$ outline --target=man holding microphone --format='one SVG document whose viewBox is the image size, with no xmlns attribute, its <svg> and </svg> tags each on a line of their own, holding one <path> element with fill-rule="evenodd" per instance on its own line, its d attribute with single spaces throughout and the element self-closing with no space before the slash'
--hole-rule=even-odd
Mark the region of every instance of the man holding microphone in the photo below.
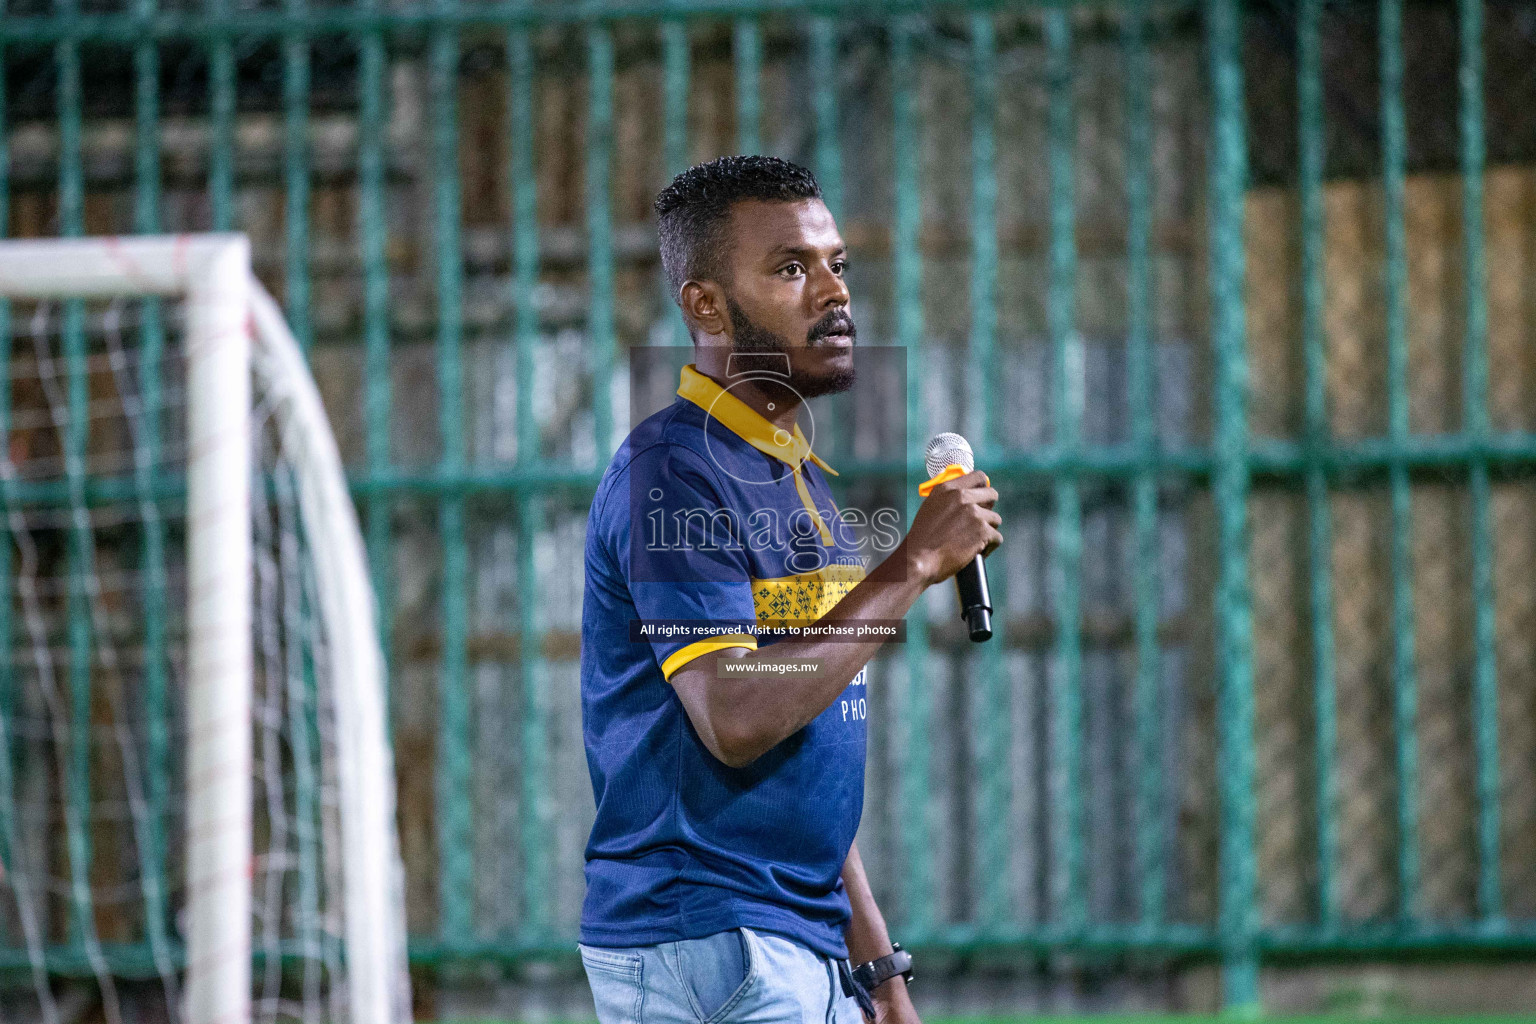
<svg viewBox="0 0 1536 1024">
<path fill-rule="evenodd" d="M 980 471 L 956 476 L 932 488 L 898 546 L 870 570 L 833 502 L 824 474 L 834 472 L 811 449 L 797 418 L 805 401 L 853 387 L 855 330 L 845 278 L 847 251 L 810 172 L 774 157 L 725 157 L 681 173 L 657 199 L 663 266 L 694 342 L 694 362 L 683 370 L 677 401 L 638 425 L 617 451 L 594 496 L 586 542 L 581 667 L 584 737 L 598 811 L 588 846 L 580 949 L 601 1024 L 859 1024 L 859 1013 L 879 1024 L 918 1024 L 906 987 L 911 957 L 890 940 L 854 842 L 862 810 L 868 697 L 863 668 L 885 640 L 827 627 L 902 618 L 927 587 L 949 578 L 1002 542 L 995 492 Z M 844 635 L 759 642 L 751 624 L 785 621 Z M 704 622 L 719 626 L 702 636 L 645 626 Z"/>
</svg>

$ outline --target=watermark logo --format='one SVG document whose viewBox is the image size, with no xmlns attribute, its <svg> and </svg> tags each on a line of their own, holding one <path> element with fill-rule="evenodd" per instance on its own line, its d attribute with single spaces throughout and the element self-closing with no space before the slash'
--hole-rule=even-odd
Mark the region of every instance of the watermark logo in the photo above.
<svg viewBox="0 0 1536 1024">
<path fill-rule="evenodd" d="M 789 356 L 781 352 L 729 353 L 724 378 L 694 378 L 685 400 L 697 409 L 674 409 L 683 368 L 693 361 L 693 349 L 655 347 L 631 350 L 632 463 L 628 498 L 632 578 L 651 581 L 739 580 L 744 562 L 755 579 L 810 574 L 838 564 L 868 567 L 883 560 L 903 539 L 909 487 L 904 474 L 906 350 L 876 347 L 858 350 L 857 386 L 841 393 L 804 392 L 795 385 Z M 817 460 L 830 464 L 837 473 L 823 474 Z"/>
</svg>

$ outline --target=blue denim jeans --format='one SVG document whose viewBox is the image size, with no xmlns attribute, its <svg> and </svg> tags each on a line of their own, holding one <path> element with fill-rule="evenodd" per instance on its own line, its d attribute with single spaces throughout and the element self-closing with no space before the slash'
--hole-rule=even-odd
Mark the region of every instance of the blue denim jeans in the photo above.
<svg viewBox="0 0 1536 1024">
<path fill-rule="evenodd" d="M 778 935 L 743 927 L 701 938 L 640 947 L 615 948 L 578 946 L 594 998 L 599 1024 L 865 1024 L 857 1001 L 844 993 L 838 962 Z"/>
</svg>

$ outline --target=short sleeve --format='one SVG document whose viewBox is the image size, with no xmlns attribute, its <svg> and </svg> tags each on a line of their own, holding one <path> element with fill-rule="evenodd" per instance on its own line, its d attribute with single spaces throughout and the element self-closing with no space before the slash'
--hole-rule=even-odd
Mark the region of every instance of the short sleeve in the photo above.
<svg viewBox="0 0 1536 1024">
<path fill-rule="evenodd" d="M 637 631 L 648 638 L 664 677 L 669 681 L 680 668 L 704 654 L 730 647 L 757 649 L 757 639 L 745 630 L 756 621 L 744 519 L 725 499 L 708 462 L 688 448 L 660 443 L 637 455 L 609 495 L 604 515 L 619 570 L 624 575 L 640 623 Z"/>
</svg>

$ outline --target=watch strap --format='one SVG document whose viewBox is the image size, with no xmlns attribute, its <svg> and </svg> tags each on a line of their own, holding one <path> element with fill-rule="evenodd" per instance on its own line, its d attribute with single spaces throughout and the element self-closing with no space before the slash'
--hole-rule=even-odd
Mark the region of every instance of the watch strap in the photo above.
<svg viewBox="0 0 1536 1024">
<path fill-rule="evenodd" d="M 853 977 L 866 991 L 873 992 L 876 988 L 900 974 L 910 983 L 912 979 L 912 958 L 909 952 L 901 948 L 900 943 L 892 943 L 893 949 L 892 953 L 860 965 L 852 970 Z"/>
</svg>

